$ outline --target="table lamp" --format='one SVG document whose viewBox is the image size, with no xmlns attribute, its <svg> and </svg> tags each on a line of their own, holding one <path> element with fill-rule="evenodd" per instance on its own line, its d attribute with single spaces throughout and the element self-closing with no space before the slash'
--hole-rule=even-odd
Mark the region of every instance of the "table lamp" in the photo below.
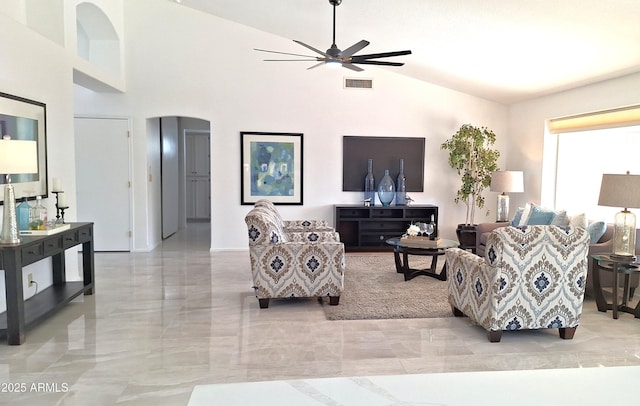
<svg viewBox="0 0 640 406">
<path fill-rule="evenodd" d="M 497 171 L 492 173 L 491 179 L 490 190 L 494 192 L 500 192 L 497 198 L 497 222 L 507 222 L 509 219 L 509 197 L 506 193 L 517 193 L 524 192 L 523 181 L 523 171 Z"/>
<path fill-rule="evenodd" d="M 11 184 L 11 175 L 38 173 L 37 146 L 37 141 L 19 140 L 11 140 L 10 136 L 4 135 L 0 141 L 0 174 L 4 174 L 6 181 L 4 187 L 4 204 L 2 230 L 0 236 L 0 243 L 9 244 L 20 243 L 16 214 L 15 193 L 13 184 Z"/>
<path fill-rule="evenodd" d="M 625 208 L 622 211 L 617 213 L 614 218 L 613 248 L 611 256 L 618 259 L 634 261 L 636 248 L 635 242 L 636 230 L 636 216 L 627 209 L 630 208 L 640 208 L 640 175 L 632 175 L 627 172 L 627 174 L 603 174 L 602 179 L 598 205 L 602 206 L 619 207 Z"/>
</svg>

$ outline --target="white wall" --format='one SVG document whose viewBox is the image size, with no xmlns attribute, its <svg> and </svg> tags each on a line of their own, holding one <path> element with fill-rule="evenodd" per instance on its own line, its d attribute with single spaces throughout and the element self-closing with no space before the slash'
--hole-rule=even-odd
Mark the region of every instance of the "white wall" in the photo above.
<svg viewBox="0 0 640 406">
<path fill-rule="evenodd" d="M 75 182 L 73 120 L 72 67 L 69 57 L 63 48 L 38 34 L 4 14 L 0 13 L 0 26 L 2 30 L 0 37 L 0 47 L 2 54 L 0 61 L 0 91 L 6 93 L 45 103 L 46 108 L 48 171 L 50 184 L 53 177 L 60 178 L 65 187 L 65 192 L 71 207 L 65 214 L 66 219 L 73 221 L 76 215 L 74 204 L 75 198 Z M 50 259 L 29 266 L 24 273 L 30 272 L 34 274 L 34 278 L 41 290 L 52 284 Z M 79 280 L 77 255 L 71 252 L 67 252 L 67 280 Z M 0 312 L 5 310 L 4 270 L 0 274 Z M 55 216 L 55 195 L 51 195 L 43 202 L 51 216 Z M 35 287 L 27 288 L 25 276 L 25 299 L 35 293 Z M 4 206 L 0 206 L 1 213 Z"/>
<path fill-rule="evenodd" d="M 512 105 L 509 110 L 509 143 L 507 151 L 507 168 L 515 170 L 523 170 L 525 174 L 525 193 L 512 195 L 512 208 L 533 201 L 551 207 L 554 200 L 555 157 L 556 137 L 545 133 L 545 122 L 549 119 L 640 104 L 640 74 L 635 74 L 570 90 Z M 588 165 L 590 160 L 599 158 L 599 156 L 585 157 L 584 165 Z M 576 167 L 576 176 L 580 176 L 580 168 Z M 601 182 L 599 178 L 593 182 Z"/>
<path fill-rule="evenodd" d="M 148 168 L 155 165 L 156 155 L 148 154 L 149 163 L 144 161 L 146 118 L 164 116 L 186 116 L 211 121 L 212 167 L 212 190 L 216 191 L 212 204 L 212 249 L 246 249 L 246 230 L 243 219 L 250 206 L 240 206 L 240 131 L 304 132 L 304 206 L 280 206 L 284 218 L 308 217 L 322 218 L 333 222 L 332 204 L 354 203 L 361 199 L 360 194 L 341 192 L 342 135 L 426 137 L 425 192 L 410 194 L 418 203 L 433 203 L 440 207 L 441 230 L 444 236 L 455 237 L 455 226 L 464 219 L 464 207 L 452 204 L 453 196 L 458 186 L 457 176 L 446 164 L 447 157 L 439 145 L 465 123 L 487 126 L 503 137 L 499 146 L 506 145 L 507 108 L 499 104 L 414 80 L 393 72 L 369 67 L 359 75 L 345 69 L 334 70 L 321 68 L 308 71 L 305 65 L 268 63 L 252 48 L 290 49 L 291 41 L 185 8 L 168 1 L 139 0 L 125 3 L 125 23 L 127 82 L 127 94 L 94 94 L 76 99 L 76 112 L 80 114 L 124 115 L 134 117 L 134 182 L 136 206 L 135 249 L 145 250 L 157 245 L 156 234 L 145 234 L 153 225 L 141 222 L 148 208 L 142 204 Z M 343 76 L 359 76 L 374 79 L 374 90 L 343 90 Z M 156 197 L 151 195 L 150 208 Z"/>
</svg>

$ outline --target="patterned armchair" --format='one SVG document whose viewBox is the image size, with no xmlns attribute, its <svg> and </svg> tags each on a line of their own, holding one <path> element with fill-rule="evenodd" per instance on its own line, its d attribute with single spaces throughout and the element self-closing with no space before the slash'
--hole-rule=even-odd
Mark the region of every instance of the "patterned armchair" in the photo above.
<svg viewBox="0 0 640 406">
<path fill-rule="evenodd" d="M 487 241 L 485 259 L 457 248 L 445 251 L 450 274 L 448 282 L 449 293 L 448 297 L 455 317 L 465 315 L 488 331 L 489 342 L 499 342 L 503 331 L 526 329 L 558 328 L 562 339 L 572 339 L 578 325 L 582 310 L 587 272 L 589 235 L 584 228 L 548 226 L 527 226 L 523 227 L 502 227 L 493 231 Z"/>
<path fill-rule="evenodd" d="M 329 297 L 330 305 L 338 305 L 343 288 L 345 264 L 344 244 L 340 242 L 338 234 L 334 231 L 307 231 L 303 232 L 285 231 L 279 218 L 268 209 L 256 205 L 245 217 L 248 232 L 250 261 L 255 292 L 261 308 L 268 308 L 270 298 L 307 297 Z"/>
</svg>

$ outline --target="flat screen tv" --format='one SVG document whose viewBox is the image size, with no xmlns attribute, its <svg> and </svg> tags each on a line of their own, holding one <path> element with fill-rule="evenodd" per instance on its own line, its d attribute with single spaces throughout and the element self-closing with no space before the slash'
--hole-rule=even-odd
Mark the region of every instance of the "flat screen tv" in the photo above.
<svg viewBox="0 0 640 406">
<path fill-rule="evenodd" d="M 367 173 L 367 159 L 373 159 L 373 171 L 377 187 L 384 174 L 384 170 L 389 169 L 390 175 L 395 182 L 400 169 L 400 159 L 404 159 L 404 170 L 407 181 L 407 192 L 423 192 L 424 186 L 425 138 L 415 137 L 380 137 L 358 136 L 343 136 L 343 191 L 364 191 L 364 179 Z"/>
</svg>

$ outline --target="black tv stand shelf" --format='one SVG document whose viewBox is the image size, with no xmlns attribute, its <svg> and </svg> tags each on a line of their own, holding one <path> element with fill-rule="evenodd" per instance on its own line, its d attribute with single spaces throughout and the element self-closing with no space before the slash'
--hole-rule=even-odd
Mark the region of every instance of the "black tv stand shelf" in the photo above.
<svg viewBox="0 0 640 406">
<path fill-rule="evenodd" d="M 335 205 L 334 222 L 336 230 L 340 235 L 340 239 L 344 243 L 346 251 L 388 251 L 394 248 L 386 243 L 386 240 L 393 237 L 398 237 L 404 234 L 411 223 L 434 221 L 436 226 L 434 236 L 438 236 L 438 206 L 432 205 L 388 206 L 339 205 Z"/>
</svg>

